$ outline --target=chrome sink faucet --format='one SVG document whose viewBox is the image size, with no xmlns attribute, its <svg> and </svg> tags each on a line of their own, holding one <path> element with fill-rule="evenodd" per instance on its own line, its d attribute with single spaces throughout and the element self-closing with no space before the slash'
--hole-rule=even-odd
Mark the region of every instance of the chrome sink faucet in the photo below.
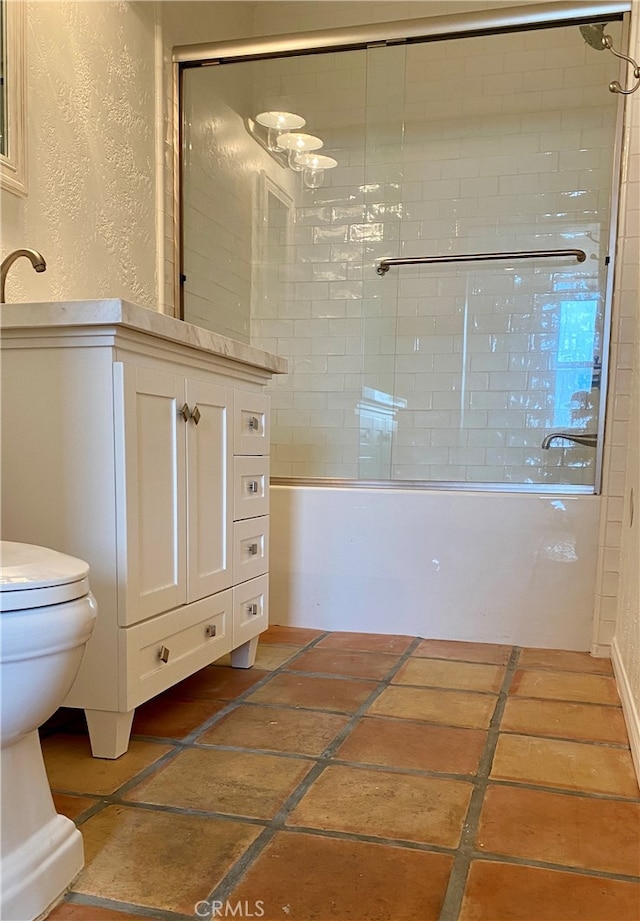
<svg viewBox="0 0 640 921">
<path fill-rule="evenodd" d="M 562 439 L 586 446 L 595 448 L 597 445 L 597 433 L 592 433 L 555 432 L 545 436 L 540 447 L 545 450 L 549 449 L 555 440 Z"/>
<path fill-rule="evenodd" d="M 23 256 L 29 259 L 35 271 L 39 273 L 46 271 L 46 263 L 44 258 L 38 251 L 28 248 L 18 249 L 9 254 L 2 262 L 0 268 L 0 304 L 5 304 L 5 290 L 6 278 L 9 270 L 13 263 L 19 258 Z"/>
</svg>

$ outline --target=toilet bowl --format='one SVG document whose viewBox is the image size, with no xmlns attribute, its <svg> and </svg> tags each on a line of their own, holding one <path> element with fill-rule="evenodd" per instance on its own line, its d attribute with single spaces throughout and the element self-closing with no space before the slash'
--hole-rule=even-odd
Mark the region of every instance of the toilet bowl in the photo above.
<svg viewBox="0 0 640 921">
<path fill-rule="evenodd" d="M 89 588 L 87 563 L 40 546 L 0 541 L 0 758 L 1 792 L 0 829 L 0 918 L 4 921 L 32 921 L 54 904 L 84 865 L 82 838 L 72 821 L 56 813 L 44 765 L 38 729 L 62 703 L 75 678 L 96 618 L 97 607 Z"/>
</svg>

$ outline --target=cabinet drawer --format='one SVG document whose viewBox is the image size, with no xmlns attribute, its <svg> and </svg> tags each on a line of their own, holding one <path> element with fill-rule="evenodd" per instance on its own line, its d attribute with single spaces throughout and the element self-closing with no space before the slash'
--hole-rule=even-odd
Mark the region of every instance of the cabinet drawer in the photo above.
<svg viewBox="0 0 640 921">
<path fill-rule="evenodd" d="M 269 544 L 269 516 L 255 518 L 234 522 L 233 529 L 233 584 L 241 583 L 267 572 L 268 568 Z"/>
<path fill-rule="evenodd" d="M 231 649 L 233 591 L 229 589 L 184 607 L 156 617 L 144 623 L 120 629 L 121 640 L 125 643 L 128 687 L 127 702 L 128 708 L 134 707 L 219 658 Z"/>
<path fill-rule="evenodd" d="M 269 425 L 269 397 L 262 393 L 256 393 L 239 390 L 234 390 L 234 455 L 268 455 L 270 442 Z"/>
<path fill-rule="evenodd" d="M 268 575 L 264 575 L 233 588 L 233 623 L 232 634 L 233 648 L 236 648 L 266 630 L 268 626 L 268 592 L 269 584 Z"/>
<path fill-rule="evenodd" d="M 269 457 L 234 457 L 234 521 L 267 515 L 269 510 Z"/>
</svg>

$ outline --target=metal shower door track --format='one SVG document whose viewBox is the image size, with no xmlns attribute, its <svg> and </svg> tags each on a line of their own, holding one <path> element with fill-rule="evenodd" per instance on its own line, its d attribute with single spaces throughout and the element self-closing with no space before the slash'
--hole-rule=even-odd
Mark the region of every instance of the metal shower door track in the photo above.
<svg viewBox="0 0 640 921">
<path fill-rule="evenodd" d="M 173 49 L 173 62 L 185 66 L 201 66 L 241 60 L 364 48 L 373 43 L 389 44 L 447 40 L 453 38 L 527 30 L 618 19 L 631 9 L 631 1 L 578 3 L 573 0 L 564 0 L 556 3 L 543 3 L 517 7 L 508 7 L 330 29 L 210 43 L 202 43 L 177 46 Z"/>
</svg>

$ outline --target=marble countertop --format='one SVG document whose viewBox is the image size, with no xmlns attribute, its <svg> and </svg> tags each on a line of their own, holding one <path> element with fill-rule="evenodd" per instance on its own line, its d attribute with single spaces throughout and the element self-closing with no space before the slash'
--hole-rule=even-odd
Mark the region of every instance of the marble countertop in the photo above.
<svg viewBox="0 0 640 921">
<path fill-rule="evenodd" d="M 188 346 L 276 373 L 287 373 L 287 362 L 284 358 L 174 318 L 120 299 L 104 299 L 98 300 L 1 304 L 0 309 L 0 329 L 4 330 L 110 326 L 117 325 L 147 333 L 153 336 Z"/>
</svg>

